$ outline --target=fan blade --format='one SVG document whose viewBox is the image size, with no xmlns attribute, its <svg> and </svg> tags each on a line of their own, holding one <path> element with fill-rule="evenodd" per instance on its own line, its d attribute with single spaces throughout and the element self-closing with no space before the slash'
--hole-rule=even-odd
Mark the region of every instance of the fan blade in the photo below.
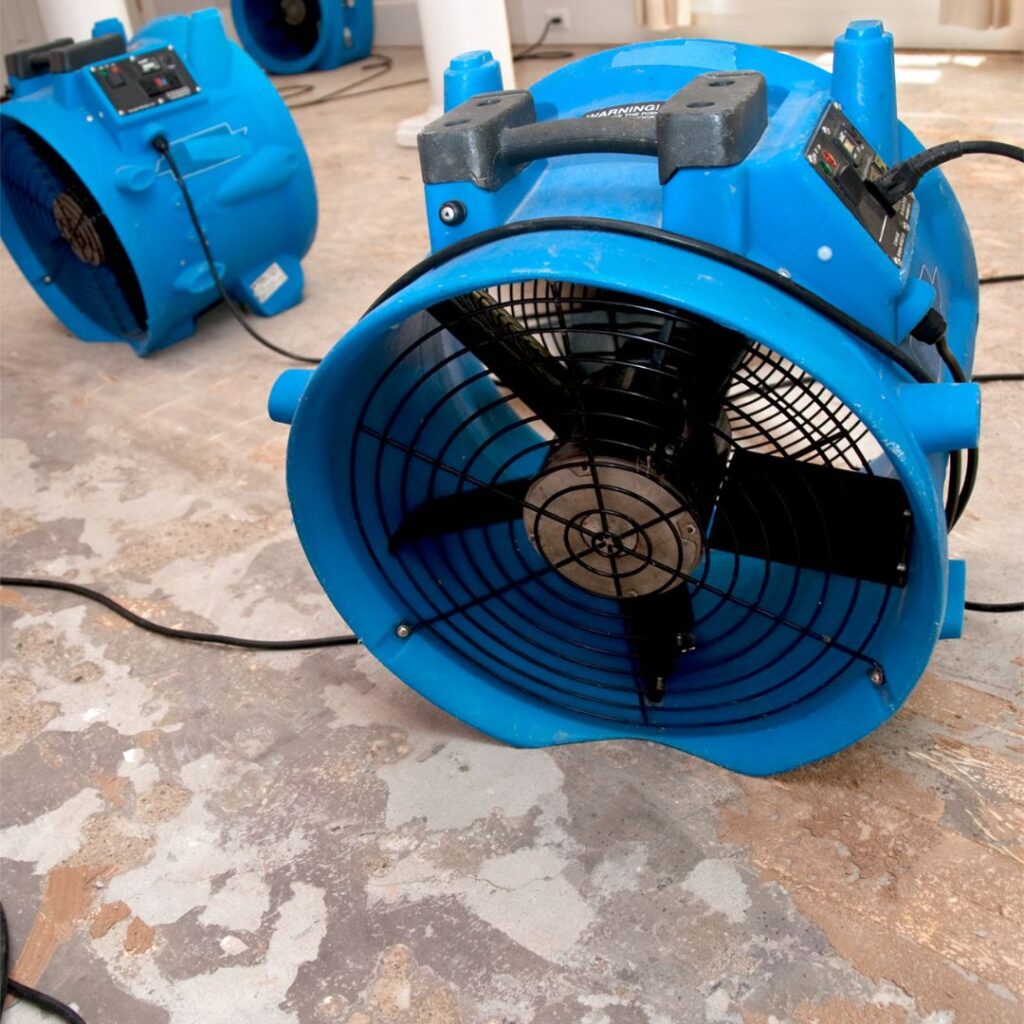
<svg viewBox="0 0 1024 1024">
<path fill-rule="evenodd" d="M 692 649 L 696 645 L 690 631 L 693 624 L 693 614 L 688 587 L 684 584 L 670 590 L 637 597 L 620 599 L 619 606 L 625 623 L 631 654 L 636 665 L 638 684 L 646 701 L 653 704 L 660 703 L 665 693 L 667 677 L 681 654 Z"/>
<path fill-rule="evenodd" d="M 710 547 L 756 558 L 901 587 L 905 584 L 911 514 L 904 490 L 899 480 L 735 449 L 719 496 L 709 541 Z"/>
<path fill-rule="evenodd" d="M 572 428 L 572 400 L 568 397 L 572 375 L 559 358 L 486 293 L 477 291 L 440 302 L 430 307 L 429 312 L 455 339 L 474 355 L 511 391 L 520 399 L 557 435 L 568 434 Z"/>
<path fill-rule="evenodd" d="M 493 489 L 477 489 L 459 492 L 429 501 L 415 509 L 404 518 L 389 541 L 389 547 L 392 553 L 403 546 L 420 540 L 445 534 L 517 519 L 522 515 L 522 503 L 533 480 L 529 477 L 502 482 Z"/>
</svg>

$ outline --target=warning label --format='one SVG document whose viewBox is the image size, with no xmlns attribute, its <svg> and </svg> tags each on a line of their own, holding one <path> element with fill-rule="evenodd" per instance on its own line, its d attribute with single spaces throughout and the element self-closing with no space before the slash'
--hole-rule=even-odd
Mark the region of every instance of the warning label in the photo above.
<svg viewBox="0 0 1024 1024">
<path fill-rule="evenodd" d="M 654 118 L 663 104 L 663 100 L 639 103 L 618 105 L 599 109 L 587 112 L 582 116 L 589 118 L 628 117 L 643 118 Z"/>
<path fill-rule="evenodd" d="M 261 303 L 265 303 L 288 279 L 287 275 L 277 262 L 274 262 L 252 282 L 251 290 L 256 300 Z"/>
</svg>

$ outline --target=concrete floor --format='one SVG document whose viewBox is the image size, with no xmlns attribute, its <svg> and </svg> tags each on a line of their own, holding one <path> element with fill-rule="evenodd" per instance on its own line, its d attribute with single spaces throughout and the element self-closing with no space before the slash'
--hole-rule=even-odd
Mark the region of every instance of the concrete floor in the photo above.
<svg viewBox="0 0 1024 1024">
<path fill-rule="evenodd" d="M 496 745 L 429 706 L 360 650 L 268 654 L 185 645 L 146 635 L 97 607 L 57 594 L 4 590 L 2 879 L 20 979 L 75 1000 L 90 1024 L 346 1022 L 350 1024 L 770 1024 L 995 1024 L 1022 1020 L 1022 843 L 1021 617 L 968 615 L 964 640 L 941 645 L 907 707 L 875 735 L 827 762 L 777 779 L 748 780 L 652 744 L 613 742 L 526 753 Z M 3 258 L 3 572 L 60 575 L 101 586 L 164 622 L 264 637 L 335 633 L 341 626 L 313 578 L 293 534 L 283 482 L 285 430 L 265 420 L 265 394 L 283 363 L 254 346 L 221 310 L 204 317 L 197 337 L 144 362 L 122 346 L 75 343 Z M 416 155 L 391 145 L 394 122 L 425 104 L 422 87 L 299 113 L 319 183 L 322 226 L 308 265 L 308 300 L 267 328 L 295 348 L 318 354 L 426 247 Z M 1007 600 L 1022 593 L 1022 404 L 1019 384 L 986 386 L 983 471 L 975 502 L 952 547 L 970 563 L 969 592 L 978 599 Z M 974 136 L 1021 140 L 1024 89 L 1018 56 L 906 57 L 901 64 L 902 115 L 927 143 Z M 1024 212 L 1019 167 L 974 159 L 949 170 L 974 232 L 983 274 L 1021 271 Z M 1024 288 L 1013 284 L 984 290 L 978 371 L 1021 368 Z M 412 52 L 401 54 L 395 80 L 418 69 Z M 19 1004 L 10 1024 L 43 1019 Z"/>
</svg>

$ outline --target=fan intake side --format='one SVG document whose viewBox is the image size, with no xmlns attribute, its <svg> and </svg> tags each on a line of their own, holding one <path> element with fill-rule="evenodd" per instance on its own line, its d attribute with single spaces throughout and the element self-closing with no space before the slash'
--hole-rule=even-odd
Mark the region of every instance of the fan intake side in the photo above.
<svg viewBox="0 0 1024 1024">
<path fill-rule="evenodd" d="M 115 337 L 135 338 L 145 334 L 147 323 L 146 307 L 138 277 L 118 235 L 93 194 L 65 160 L 50 145 L 29 128 L 8 118 L 0 118 L 3 139 L 0 148 L 0 180 L 7 203 L 28 245 L 43 270 L 47 286 L 57 288 L 85 316 Z"/>
<path fill-rule="evenodd" d="M 624 725 L 673 729 L 725 727 L 782 714 L 851 674 L 875 669 L 874 640 L 906 578 L 911 517 L 903 487 L 865 424 L 828 389 L 779 355 L 705 318 L 628 295 L 556 281 L 530 281 L 459 295 L 407 319 L 393 340 L 398 353 L 374 384 L 362 409 L 349 453 L 352 513 L 384 582 L 408 608 L 408 628 L 427 631 L 489 678 L 557 708 Z"/>
</svg>

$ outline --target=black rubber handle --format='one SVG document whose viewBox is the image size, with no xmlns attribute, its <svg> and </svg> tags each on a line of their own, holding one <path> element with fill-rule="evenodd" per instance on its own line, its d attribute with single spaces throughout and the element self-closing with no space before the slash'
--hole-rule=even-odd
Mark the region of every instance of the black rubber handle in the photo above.
<svg viewBox="0 0 1024 1024">
<path fill-rule="evenodd" d="M 655 118 L 619 117 L 604 118 L 582 118 L 546 121 L 506 128 L 500 132 L 498 159 L 511 166 L 549 157 L 589 153 L 622 153 L 655 156 L 659 153 Z"/>
<path fill-rule="evenodd" d="M 532 93 L 524 90 L 477 94 L 425 127 L 417 138 L 424 184 L 437 184 L 468 181 L 487 191 L 499 190 L 533 160 L 589 153 L 620 153 L 657 157 L 659 180 L 664 184 L 680 169 L 724 167 L 741 163 L 756 145 L 767 125 L 767 93 L 764 76 L 754 70 L 701 73 L 658 106 L 655 117 L 619 116 L 615 115 L 538 121 Z"/>
<path fill-rule="evenodd" d="M 12 52 L 5 55 L 5 65 L 8 76 L 25 80 L 50 72 L 50 52 L 56 48 L 72 45 L 74 41 L 71 37 L 62 37 L 43 44 Z"/>
</svg>

